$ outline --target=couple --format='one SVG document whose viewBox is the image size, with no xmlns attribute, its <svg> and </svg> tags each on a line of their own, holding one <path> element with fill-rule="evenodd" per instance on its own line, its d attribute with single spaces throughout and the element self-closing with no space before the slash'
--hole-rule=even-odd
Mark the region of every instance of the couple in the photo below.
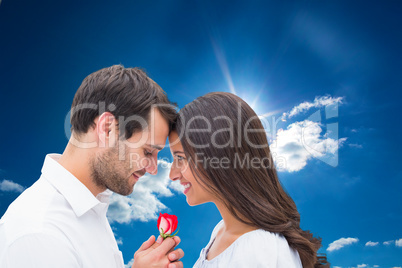
<svg viewBox="0 0 402 268">
<path fill-rule="evenodd" d="M 202 251 L 194 267 L 327 267 L 325 257 L 316 257 L 321 241 L 299 227 L 300 217 L 294 202 L 284 190 L 277 177 L 263 127 L 255 113 L 243 100 L 229 93 L 210 93 L 188 104 L 177 114 L 174 106 L 170 103 L 162 89 L 142 71 L 136 68 L 125 68 L 119 65 L 100 70 L 86 77 L 74 97 L 71 113 L 72 136 L 62 155 L 50 154 L 46 156 L 41 177 L 12 203 L 0 221 L 0 268 L 31 267 L 108 267 L 124 267 L 123 259 L 106 216 L 109 198 L 112 192 L 128 196 L 133 190 L 134 185 L 144 173 L 157 174 L 157 154 L 163 148 L 168 137 L 171 151 L 174 157 L 170 175 L 171 180 L 180 180 L 190 206 L 214 201 L 223 218 L 214 229 L 209 243 Z M 150 267 L 183 268 L 180 259 L 185 255 L 181 249 L 175 249 L 180 242 L 180 237 L 163 239 L 152 236 L 134 254 L 133 268 Z"/>
</svg>

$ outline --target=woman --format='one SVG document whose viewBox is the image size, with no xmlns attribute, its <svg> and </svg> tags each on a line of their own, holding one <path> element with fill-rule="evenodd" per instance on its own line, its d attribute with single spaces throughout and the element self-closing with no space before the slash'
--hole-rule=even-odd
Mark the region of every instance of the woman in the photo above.
<svg viewBox="0 0 402 268">
<path fill-rule="evenodd" d="M 280 184 L 271 156 L 265 131 L 257 115 L 242 99 L 230 93 L 218 92 L 205 95 L 188 104 L 180 110 L 179 117 L 169 138 L 170 147 L 174 158 L 170 175 L 171 180 L 180 180 L 189 205 L 193 206 L 208 202 L 215 203 L 223 219 L 213 230 L 210 241 L 202 251 L 194 267 L 281 267 L 285 268 L 302 267 L 329 267 L 325 257 L 316 255 L 321 243 L 320 239 L 314 238 L 310 232 L 299 229 L 300 217 L 295 204 Z"/>
</svg>

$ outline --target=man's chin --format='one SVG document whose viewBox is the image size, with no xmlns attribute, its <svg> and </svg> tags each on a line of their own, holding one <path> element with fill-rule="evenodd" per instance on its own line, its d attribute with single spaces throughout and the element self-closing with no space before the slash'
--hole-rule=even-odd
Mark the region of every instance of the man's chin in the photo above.
<svg viewBox="0 0 402 268">
<path fill-rule="evenodd" d="M 134 190 L 134 186 L 131 190 L 123 193 L 120 193 L 120 195 L 127 196 L 132 194 Z"/>
<path fill-rule="evenodd" d="M 133 187 L 130 192 L 124 195 L 125 196 L 131 195 L 133 193 L 134 189 L 134 187 Z"/>
<path fill-rule="evenodd" d="M 109 190 L 110 190 L 115 193 L 123 196 L 127 196 L 133 193 L 134 189 L 134 184 L 132 188 L 122 189 L 118 189 L 114 190 L 109 188 Z"/>
</svg>

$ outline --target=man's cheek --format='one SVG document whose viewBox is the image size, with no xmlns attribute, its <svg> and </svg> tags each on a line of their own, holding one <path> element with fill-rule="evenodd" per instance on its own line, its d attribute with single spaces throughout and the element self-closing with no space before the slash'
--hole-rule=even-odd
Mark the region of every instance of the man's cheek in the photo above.
<svg viewBox="0 0 402 268">
<path fill-rule="evenodd" d="M 139 167 L 139 163 L 141 158 L 139 154 L 137 153 L 130 153 L 129 156 L 129 161 L 131 170 L 133 168 L 140 168 L 142 167 Z"/>
</svg>

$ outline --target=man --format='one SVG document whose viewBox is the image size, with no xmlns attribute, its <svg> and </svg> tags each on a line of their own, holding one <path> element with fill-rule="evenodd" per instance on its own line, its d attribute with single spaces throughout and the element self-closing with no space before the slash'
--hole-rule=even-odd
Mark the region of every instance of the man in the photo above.
<svg viewBox="0 0 402 268">
<path fill-rule="evenodd" d="M 121 66 L 113 66 L 98 71 L 86 77 L 74 97 L 71 112 L 72 135 L 62 155 L 51 154 L 47 155 L 42 170 L 42 174 L 38 181 L 20 195 L 10 206 L 0 221 L 0 267 L 5 268 L 33 267 L 50 268 L 96 267 L 119 268 L 124 266 L 123 258 L 106 217 L 109 197 L 112 192 L 124 195 L 130 195 L 137 180 L 147 172 L 153 175 L 157 173 L 157 154 L 164 146 L 176 113 L 162 89 L 142 71 L 136 68 L 125 68 Z M 165 239 L 162 243 L 160 237 L 154 247 L 155 237 L 151 236 L 135 254 L 133 268 L 148 267 L 158 267 L 179 268 L 183 266 L 179 260 L 184 254 L 182 250 L 173 248 L 181 241 L 178 237 Z"/>
</svg>

